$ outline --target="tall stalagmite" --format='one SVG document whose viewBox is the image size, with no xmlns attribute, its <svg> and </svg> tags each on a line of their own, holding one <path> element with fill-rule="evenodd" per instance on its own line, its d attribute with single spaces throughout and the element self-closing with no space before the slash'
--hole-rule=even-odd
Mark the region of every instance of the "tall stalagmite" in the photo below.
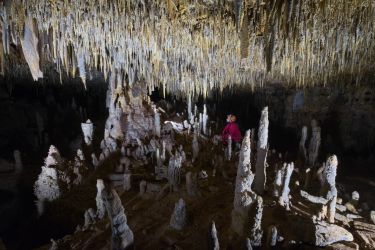
<svg viewBox="0 0 375 250">
<path fill-rule="evenodd" d="M 268 117 L 268 107 L 265 107 L 262 111 L 259 127 L 258 134 L 257 154 L 256 157 L 255 175 L 254 184 L 254 189 L 257 193 L 258 194 L 262 194 L 264 191 L 266 180 L 266 162 L 268 147 L 268 128 L 269 124 Z"/>
<path fill-rule="evenodd" d="M 251 155 L 250 130 L 249 129 L 246 133 L 242 143 L 239 162 L 237 170 L 237 174 L 236 178 L 234 200 L 234 207 L 232 211 L 232 230 L 238 234 L 243 236 L 244 232 L 243 231 L 248 219 L 248 212 L 251 204 L 253 203 L 256 196 L 251 187 L 254 179 L 254 175 L 251 170 L 251 161 L 250 163 Z"/>
</svg>

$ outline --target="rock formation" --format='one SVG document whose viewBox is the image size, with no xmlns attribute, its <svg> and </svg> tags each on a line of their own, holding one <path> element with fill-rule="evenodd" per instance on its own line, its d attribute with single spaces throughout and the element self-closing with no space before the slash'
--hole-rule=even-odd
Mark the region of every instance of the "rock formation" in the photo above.
<svg viewBox="0 0 375 250">
<path fill-rule="evenodd" d="M 255 194 L 252 190 L 251 187 L 254 179 L 254 175 L 251 170 L 251 165 L 250 158 L 251 160 L 250 135 L 250 129 L 246 133 L 242 143 L 239 162 L 237 170 L 237 174 L 236 178 L 234 200 L 234 207 L 232 211 L 232 221 L 231 226 L 233 231 L 240 235 L 243 235 L 246 222 L 248 219 L 248 212 L 252 203 L 254 202 Z"/>
<path fill-rule="evenodd" d="M 267 239 L 266 241 L 267 247 L 272 247 L 276 246 L 278 237 L 278 232 L 276 226 L 272 225 L 270 226 L 269 227 L 267 233 Z"/>
<path fill-rule="evenodd" d="M 169 164 L 168 167 L 168 179 L 170 186 L 172 190 L 176 191 L 178 190 L 178 186 L 180 183 L 180 173 L 182 161 L 180 154 L 177 151 L 176 154 L 170 158 Z"/>
<path fill-rule="evenodd" d="M 320 247 L 324 247 L 333 243 L 341 241 L 353 241 L 353 235 L 345 229 L 336 225 L 332 224 L 327 224 L 326 222 L 320 221 L 315 224 L 315 238 L 314 245 Z"/>
<path fill-rule="evenodd" d="M 170 221 L 170 227 L 176 230 L 183 230 L 186 224 L 186 207 L 185 203 L 183 199 L 179 199 L 179 201 L 175 203 L 175 207 L 172 215 Z"/>
<path fill-rule="evenodd" d="M 109 219 L 111 223 L 112 230 L 112 234 L 111 249 L 114 250 L 124 250 L 128 248 L 133 245 L 134 241 L 134 236 L 132 231 L 129 227 L 127 223 L 127 218 L 124 212 L 124 208 L 122 204 L 121 200 L 116 191 L 113 189 L 109 190 L 105 189 L 102 192 L 103 199 Z"/>
<path fill-rule="evenodd" d="M 304 161 L 306 162 L 307 158 L 306 142 L 307 136 L 307 127 L 305 126 L 303 126 L 301 134 L 301 137 L 299 145 L 299 151 L 302 156 Z"/>
<path fill-rule="evenodd" d="M 254 190 L 258 194 L 262 194 L 264 191 L 266 180 L 266 162 L 268 147 L 268 128 L 269 124 L 268 117 L 268 107 L 265 107 L 262 111 L 258 132 L 257 154 L 256 158 L 255 173 L 254 186 Z"/>
<path fill-rule="evenodd" d="M 228 137 L 227 148 L 226 152 L 227 160 L 230 161 L 232 157 L 232 139 L 230 135 Z"/>
<path fill-rule="evenodd" d="M 196 160 L 199 154 L 199 147 L 198 136 L 196 132 L 195 132 L 193 137 L 192 146 L 193 157 L 193 161 Z"/>
<path fill-rule="evenodd" d="M 338 162 L 337 158 L 335 155 L 331 156 L 327 159 L 326 165 L 323 171 L 323 179 L 324 187 L 326 191 L 326 197 L 328 201 L 328 220 L 330 223 L 334 223 L 335 214 L 336 208 L 337 195 L 336 182 L 337 168 Z"/>
<path fill-rule="evenodd" d="M 250 239 L 251 245 L 255 247 L 260 247 L 262 244 L 263 231 L 261 225 L 262 225 L 263 207 L 263 199 L 261 196 L 257 196 L 256 202 L 255 205 L 255 214 L 253 218 L 251 218 L 251 222 Z"/>
<path fill-rule="evenodd" d="M 209 234 L 209 249 L 212 250 L 219 250 L 220 248 L 219 241 L 218 239 L 216 226 L 214 220 L 211 225 L 211 226 Z"/>
<path fill-rule="evenodd" d="M 93 123 L 92 123 L 89 118 L 85 123 L 81 123 L 81 128 L 84 136 L 84 140 L 86 144 L 86 145 L 90 146 L 92 142 L 93 138 L 93 132 L 94 128 L 93 127 Z"/>
<path fill-rule="evenodd" d="M 45 200 L 50 201 L 55 200 L 59 198 L 61 194 L 59 184 L 58 173 L 55 167 L 59 165 L 62 161 L 61 157 L 57 148 L 51 145 L 47 157 L 46 157 L 44 166 L 42 166 L 42 171 L 39 175 L 37 180 L 34 185 L 34 193 L 38 200 L 36 203 L 39 215 L 43 214 L 43 204 Z"/>
<path fill-rule="evenodd" d="M 105 187 L 104 184 L 103 180 L 99 179 L 98 178 L 96 186 L 97 188 L 96 202 L 97 210 L 97 216 L 99 219 L 103 219 L 105 215 L 105 207 L 103 198 L 103 194 L 102 193 Z"/>
<path fill-rule="evenodd" d="M 190 172 L 186 173 L 186 186 L 187 192 L 189 196 L 193 196 L 193 197 L 198 195 L 199 194 L 198 187 L 197 177 L 197 173 L 193 173 L 189 171 Z"/>
<path fill-rule="evenodd" d="M 286 207 L 287 210 L 290 210 L 290 203 L 289 196 L 290 190 L 289 186 L 291 178 L 294 168 L 294 164 L 293 162 L 288 164 L 287 165 L 284 171 L 282 193 L 280 197 L 279 198 L 279 204 L 282 206 Z"/>
<path fill-rule="evenodd" d="M 321 129 L 318 125 L 316 120 L 312 120 L 311 123 L 312 134 L 312 138 L 311 138 L 308 150 L 308 163 L 310 167 L 314 167 L 319 153 L 319 151 L 321 140 Z"/>
</svg>

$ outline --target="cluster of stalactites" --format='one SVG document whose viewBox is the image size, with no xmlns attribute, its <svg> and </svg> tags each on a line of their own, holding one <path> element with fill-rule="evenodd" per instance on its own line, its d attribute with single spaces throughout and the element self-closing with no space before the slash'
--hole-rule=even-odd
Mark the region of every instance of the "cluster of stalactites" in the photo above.
<svg viewBox="0 0 375 250">
<path fill-rule="evenodd" d="M 354 1 L 341 0 L 319 1 L 310 0 L 278 1 L 231 1 L 178 1 L 174 0 L 162 1 L 139 1 L 122 0 L 114 1 L 94 0 L 62 1 L 16 0 L 1 9 L 1 18 L 3 51 L 1 60 L 9 51 L 9 43 L 20 44 L 27 34 L 24 28 L 30 17 L 35 18 L 37 28 L 34 35 L 40 39 L 34 41 L 34 51 L 28 51 L 30 69 L 35 71 L 34 78 L 42 76 L 31 57 L 36 56 L 55 63 L 59 73 L 66 72 L 73 76 L 79 75 L 85 83 L 86 76 L 92 69 L 99 70 L 106 76 L 116 71 L 119 80 L 133 86 L 140 79 L 144 79 L 151 91 L 156 86 L 162 86 L 164 91 L 206 94 L 213 88 L 221 89 L 241 84 L 262 85 L 268 80 L 279 80 L 304 86 L 332 81 L 339 76 L 348 79 L 347 75 L 356 76 L 357 81 L 367 72 L 372 71 L 375 64 L 375 18 L 375 6 L 372 0 Z M 235 17 L 235 21 L 229 20 Z"/>
</svg>

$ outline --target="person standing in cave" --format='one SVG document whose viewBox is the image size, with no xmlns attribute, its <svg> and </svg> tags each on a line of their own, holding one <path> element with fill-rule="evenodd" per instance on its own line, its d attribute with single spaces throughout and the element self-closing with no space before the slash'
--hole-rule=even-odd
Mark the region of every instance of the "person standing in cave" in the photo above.
<svg viewBox="0 0 375 250">
<path fill-rule="evenodd" d="M 222 141 L 224 145 L 227 145 L 229 136 L 231 136 L 232 142 L 232 147 L 240 148 L 241 137 L 241 133 L 239 128 L 236 122 L 237 118 L 235 115 L 229 114 L 227 117 L 227 124 L 223 130 L 222 133 Z"/>
</svg>

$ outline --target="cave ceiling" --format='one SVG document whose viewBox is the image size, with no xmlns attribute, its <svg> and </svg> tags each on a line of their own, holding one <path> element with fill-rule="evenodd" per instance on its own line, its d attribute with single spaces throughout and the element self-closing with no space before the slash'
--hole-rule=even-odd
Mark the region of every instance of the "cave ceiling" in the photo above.
<svg viewBox="0 0 375 250">
<path fill-rule="evenodd" d="M 2 75 L 31 75 L 34 81 L 45 77 L 52 69 L 61 76 L 80 77 L 85 84 L 89 72 L 100 71 L 111 83 L 132 86 L 142 81 L 151 89 L 159 85 L 166 92 L 196 93 L 205 95 L 212 89 L 222 89 L 239 85 L 248 87 L 263 86 L 271 81 L 302 87 L 337 82 L 359 83 L 367 75 L 374 75 L 375 55 L 375 1 L 371 0 L 223 0 L 156 0 L 152 1 L 144 0 L 45 0 L 6 0 L 0 3 L 1 35 L 0 63 Z"/>
</svg>

